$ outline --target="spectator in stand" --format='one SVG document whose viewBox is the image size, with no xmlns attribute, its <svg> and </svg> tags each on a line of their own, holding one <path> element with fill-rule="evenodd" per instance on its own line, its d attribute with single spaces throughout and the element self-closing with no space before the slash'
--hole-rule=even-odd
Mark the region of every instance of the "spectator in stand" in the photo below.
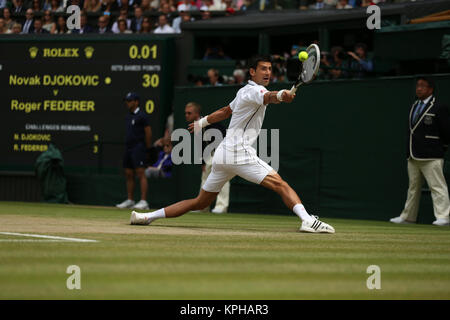
<svg viewBox="0 0 450 320">
<path fill-rule="evenodd" d="M 22 28 L 21 24 L 19 23 L 14 23 L 14 24 L 11 30 L 12 32 L 10 33 L 15 34 L 21 34 Z"/>
<path fill-rule="evenodd" d="M 132 34 L 133 32 L 129 29 L 127 28 L 127 24 L 125 19 L 121 18 L 117 20 L 119 32 L 119 34 Z"/>
<path fill-rule="evenodd" d="M 47 30 L 42 28 L 42 26 L 43 24 L 41 19 L 35 19 L 34 22 L 34 29 L 32 33 L 37 34 L 41 34 L 50 33 Z"/>
<path fill-rule="evenodd" d="M 367 7 L 371 5 L 375 5 L 376 3 L 374 1 L 368 0 L 362 0 L 360 6 L 363 7 Z"/>
<path fill-rule="evenodd" d="M 338 0 L 338 3 L 336 5 L 336 9 L 350 9 L 354 8 L 352 6 L 348 4 L 348 0 Z"/>
<path fill-rule="evenodd" d="M 234 83 L 240 85 L 244 85 L 245 83 L 245 72 L 241 69 L 235 69 L 233 73 L 234 81 Z"/>
<path fill-rule="evenodd" d="M 63 12 L 65 11 L 62 4 L 62 1 L 58 0 L 51 0 L 51 6 L 50 11 L 54 13 L 57 12 Z"/>
<path fill-rule="evenodd" d="M 12 3 L 11 9 L 12 13 L 21 13 L 26 12 L 27 8 L 26 4 L 25 6 L 23 0 L 14 0 L 16 1 L 11 1 Z"/>
<path fill-rule="evenodd" d="M 226 55 L 225 54 L 222 47 L 219 45 L 217 46 L 212 46 L 214 47 L 208 46 L 207 48 L 204 55 L 203 60 L 230 60 L 230 58 Z"/>
<path fill-rule="evenodd" d="M 229 9 L 233 9 L 233 14 L 237 9 L 236 5 L 233 0 L 223 0 L 226 6 L 225 9 L 226 12 L 227 10 L 232 11 Z"/>
<path fill-rule="evenodd" d="M 208 10 L 202 10 L 201 13 L 201 18 L 202 20 L 206 20 L 211 19 L 211 12 Z"/>
<path fill-rule="evenodd" d="M 323 1 L 327 8 L 335 8 L 339 0 L 325 0 Z"/>
<path fill-rule="evenodd" d="M 2 9 L 8 6 L 6 5 L 9 5 L 8 0 L 0 0 L 0 9 Z"/>
<path fill-rule="evenodd" d="M 31 8 L 36 12 L 42 11 L 43 10 L 41 1 L 39 0 L 33 0 Z M 50 10 L 50 7 L 49 8 Z"/>
<path fill-rule="evenodd" d="M 329 68 L 325 70 L 327 74 L 326 78 L 331 79 L 338 79 L 347 78 L 348 72 L 348 63 L 346 60 L 346 55 L 342 47 L 336 46 L 331 48 L 331 62 L 325 55 L 321 60 L 322 63 Z"/>
<path fill-rule="evenodd" d="M 147 11 L 154 11 L 158 10 L 158 9 L 160 5 L 160 1 L 158 0 L 142 0 L 141 3 L 141 7 L 145 13 L 146 10 Z"/>
<path fill-rule="evenodd" d="M 146 167 L 145 174 L 147 178 L 170 178 L 172 175 L 172 170 L 173 164 L 171 159 L 172 145 L 170 138 L 168 139 L 163 139 L 163 151 L 159 152 L 157 160 L 152 166 Z"/>
<path fill-rule="evenodd" d="M 254 0 L 243 0 L 243 2 L 240 7 L 241 12 L 242 11 L 245 11 L 252 5 L 253 1 Z M 303 0 L 306 1 L 308 0 Z"/>
<path fill-rule="evenodd" d="M 149 17 L 144 17 L 143 19 L 142 26 L 139 32 L 140 33 L 151 33 L 152 31 L 152 23 Z"/>
<path fill-rule="evenodd" d="M 51 31 L 52 34 L 61 34 L 72 33 L 70 32 L 72 31 L 68 30 L 64 16 L 59 16 L 57 19 L 57 21 L 54 26 L 54 27 Z"/>
<path fill-rule="evenodd" d="M 360 78 L 366 77 L 368 73 L 373 72 L 373 62 L 367 58 L 367 46 L 363 43 L 359 43 L 355 45 L 355 52 L 348 51 L 349 55 L 352 59 L 350 63 L 350 68 L 353 73 L 353 77 Z"/>
<path fill-rule="evenodd" d="M 212 68 L 208 70 L 207 75 L 209 80 L 209 84 L 213 86 L 222 86 L 222 83 L 219 82 L 220 75 L 218 70 Z"/>
<path fill-rule="evenodd" d="M 8 30 L 6 26 L 4 18 L 1 18 L 0 16 L 0 34 L 6 34 Z"/>
<path fill-rule="evenodd" d="M 126 0 L 116 0 L 118 8 L 121 9 L 126 9 L 128 13 L 133 6 L 132 5 L 132 1 Z"/>
<path fill-rule="evenodd" d="M 167 14 L 178 11 L 177 10 L 177 6 L 171 1 L 167 0 L 160 0 L 159 6 L 159 10 L 157 10 Z M 162 7 L 166 7 L 164 6 L 167 5 L 167 9 Z"/>
<path fill-rule="evenodd" d="M 130 28 L 133 32 L 138 33 L 140 32 L 142 25 L 143 19 L 144 19 L 143 15 L 143 11 L 141 7 L 135 7 L 134 12 L 134 16 L 131 20 L 131 23 Z"/>
<path fill-rule="evenodd" d="M 97 22 L 98 27 L 97 32 L 99 34 L 108 34 L 112 33 L 112 32 L 108 25 L 109 21 L 109 20 L 108 16 L 104 15 L 98 18 L 98 24 Z"/>
<path fill-rule="evenodd" d="M 44 10 L 51 10 L 51 0 L 43 0 L 41 4 L 40 5 L 43 11 Z M 36 12 L 39 10 L 35 10 Z M 36 0 L 32 0 L 34 1 Z"/>
<path fill-rule="evenodd" d="M 171 12 L 176 12 L 178 1 L 179 0 L 160 0 L 163 1 L 167 1 L 171 9 Z"/>
<path fill-rule="evenodd" d="M 209 9 L 213 11 L 225 11 L 226 7 L 224 0 L 213 0 L 213 4 Z"/>
<path fill-rule="evenodd" d="M 127 9 L 123 8 L 119 10 L 120 11 L 118 19 L 115 21 L 112 27 L 112 32 L 115 33 L 119 33 L 118 22 L 119 19 L 123 19 L 126 21 L 127 25 L 127 29 L 130 29 L 131 27 L 131 19 L 128 19 L 128 13 Z"/>
<path fill-rule="evenodd" d="M 52 30 L 53 29 L 55 28 L 55 23 L 51 11 L 47 10 L 44 12 L 43 19 L 43 29 L 47 30 L 50 34 Z"/>
<path fill-rule="evenodd" d="M 182 0 L 177 6 L 177 10 L 178 12 L 185 11 L 190 11 L 197 10 L 197 7 L 193 5 L 192 5 L 190 0 Z"/>
<path fill-rule="evenodd" d="M 87 15 L 85 12 L 81 12 L 80 21 L 80 29 L 76 29 L 72 30 L 72 33 L 75 34 L 84 34 L 91 33 L 94 31 L 92 27 L 88 24 L 88 20 Z"/>
<path fill-rule="evenodd" d="M 2 9 L 2 16 L 4 20 L 6 28 L 10 31 L 15 23 L 15 22 L 11 17 L 11 12 L 9 8 L 7 7 L 6 7 Z"/>
<path fill-rule="evenodd" d="M 243 10 L 241 9 L 244 4 L 244 0 L 236 0 L 236 6 L 237 10 Z"/>
<path fill-rule="evenodd" d="M 181 27 L 181 23 L 183 22 L 187 22 L 194 21 L 194 20 L 191 16 L 190 12 L 184 11 L 180 11 L 180 13 L 179 17 L 175 18 L 172 23 L 172 27 L 175 31 L 176 33 L 180 33 L 182 32 Z"/>
<path fill-rule="evenodd" d="M 201 11 L 206 11 L 204 10 L 208 11 L 212 9 L 210 9 L 213 5 L 213 1 L 211 0 L 204 0 L 202 4 L 199 9 Z"/>
<path fill-rule="evenodd" d="M 33 33 L 34 29 L 34 13 L 32 8 L 26 10 L 25 17 L 26 17 L 22 31 L 23 34 Z"/>
<path fill-rule="evenodd" d="M 100 0 L 85 0 L 84 5 L 84 11 L 87 12 L 93 13 L 100 12 L 101 10 L 101 6 L 102 4 Z"/>
<path fill-rule="evenodd" d="M 158 34 L 166 34 L 175 33 L 175 31 L 168 23 L 168 21 L 166 15 L 162 14 L 160 14 L 158 20 L 158 26 L 154 31 L 153 33 Z"/>
<path fill-rule="evenodd" d="M 205 77 L 199 76 L 194 78 L 194 82 L 195 86 L 203 86 L 205 84 L 206 80 L 203 78 Z"/>
<path fill-rule="evenodd" d="M 322 9 L 330 9 L 334 7 L 325 4 L 324 0 L 315 0 L 315 3 L 309 5 L 309 9 L 321 10 Z"/>
<path fill-rule="evenodd" d="M 166 0 L 162 0 L 160 5 L 160 9 L 157 11 L 161 14 L 162 14 L 166 15 L 168 22 L 172 21 L 174 14 L 175 11 L 176 13 L 176 9 L 175 7 L 170 5 Z"/>
</svg>

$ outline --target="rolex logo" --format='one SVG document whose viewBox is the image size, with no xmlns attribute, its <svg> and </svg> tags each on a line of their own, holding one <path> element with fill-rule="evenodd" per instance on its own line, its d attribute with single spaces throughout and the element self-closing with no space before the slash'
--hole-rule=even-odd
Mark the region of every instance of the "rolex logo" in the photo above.
<svg viewBox="0 0 450 320">
<path fill-rule="evenodd" d="M 36 47 L 33 47 L 29 48 L 30 57 L 33 59 L 36 58 L 37 54 L 39 49 Z"/>
<path fill-rule="evenodd" d="M 94 51 L 94 48 L 90 46 L 89 46 L 84 49 L 84 50 L 86 57 L 86 58 L 90 59 L 93 55 Z"/>
</svg>

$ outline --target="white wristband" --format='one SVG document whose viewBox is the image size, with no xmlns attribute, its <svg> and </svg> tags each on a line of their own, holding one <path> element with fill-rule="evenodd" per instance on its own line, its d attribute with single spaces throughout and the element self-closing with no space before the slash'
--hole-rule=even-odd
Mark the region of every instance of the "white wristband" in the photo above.
<svg viewBox="0 0 450 320">
<path fill-rule="evenodd" d="M 203 128 L 211 124 L 207 121 L 207 116 L 206 116 L 202 118 L 198 121 L 198 123 L 201 129 L 202 128 Z"/>
<path fill-rule="evenodd" d="M 277 96 L 277 100 L 281 102 L 283 101 L 282 98 L 283 92 L 287 90 L 284 89 L 279 91 L 278 90 Z"/>
</svg>

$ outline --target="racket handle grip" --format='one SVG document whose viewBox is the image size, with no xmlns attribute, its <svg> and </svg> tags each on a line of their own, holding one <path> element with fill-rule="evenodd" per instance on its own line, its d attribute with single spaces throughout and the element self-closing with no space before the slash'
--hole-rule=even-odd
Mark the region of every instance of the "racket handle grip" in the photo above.
<svg viewBox="0 0 450 320">
<path fill-rule="evenodd" d="M 292 86 L 291 90 L 290 88 L 290 93 L 291 95 L 296 93 L 297 89 L 298 88 L 294 86 L 296 85 Z"/>
</svg>

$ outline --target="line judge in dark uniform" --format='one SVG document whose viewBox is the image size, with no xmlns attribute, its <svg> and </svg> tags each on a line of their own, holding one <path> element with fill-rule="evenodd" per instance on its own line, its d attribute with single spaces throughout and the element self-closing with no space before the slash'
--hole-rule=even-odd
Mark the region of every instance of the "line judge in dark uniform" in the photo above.
<svg viewBox="0 0 450 320">
<path fill-rule="evenodd" d="M 151 146 L 151 141 L 152 133 L 147 114 L 139 108 L 139 97 L 137 93 L 129 92 L 124 99 L 127 107 L 129 111 L 126 116 L 126 135 L 125 152 L 123 162 L 123 167 L 125 168 L 126 184 L 128 199 L 115 206 L 121 208 L 148 209 L 148 204 L 146 200 L 148 184 L 145 174 L 145 169 L 147 166 L 147 152 Z M 141 194 L 141 198 L 139 202 L 135 203 L 134 198 L 135 176 L 140 180 Z"/>
<path fill-rule="evenodd" d="M 405 206 L 400 216 L 389 220 L 394 223 L 415 223 L 417 218 L 421 193 L 421 188 L 425 177 L 431 192 L 433 202 L 434 212 L 436 219 L 432 224 L 439 226 L 449 226 L 450 203 L 448 189 L 443 172 L 444 156 L 450 141 L 450 116 L 448 108 L 440 103 L 434 94 L 435 86 L 434 82 L 431 78 L 419 77 L 416 83 L 416 95 L 418 99 L 414 103 L 411 108 L 409 117 L 408 134 L 408 166 L 409 186 Z"/>
</svg>

